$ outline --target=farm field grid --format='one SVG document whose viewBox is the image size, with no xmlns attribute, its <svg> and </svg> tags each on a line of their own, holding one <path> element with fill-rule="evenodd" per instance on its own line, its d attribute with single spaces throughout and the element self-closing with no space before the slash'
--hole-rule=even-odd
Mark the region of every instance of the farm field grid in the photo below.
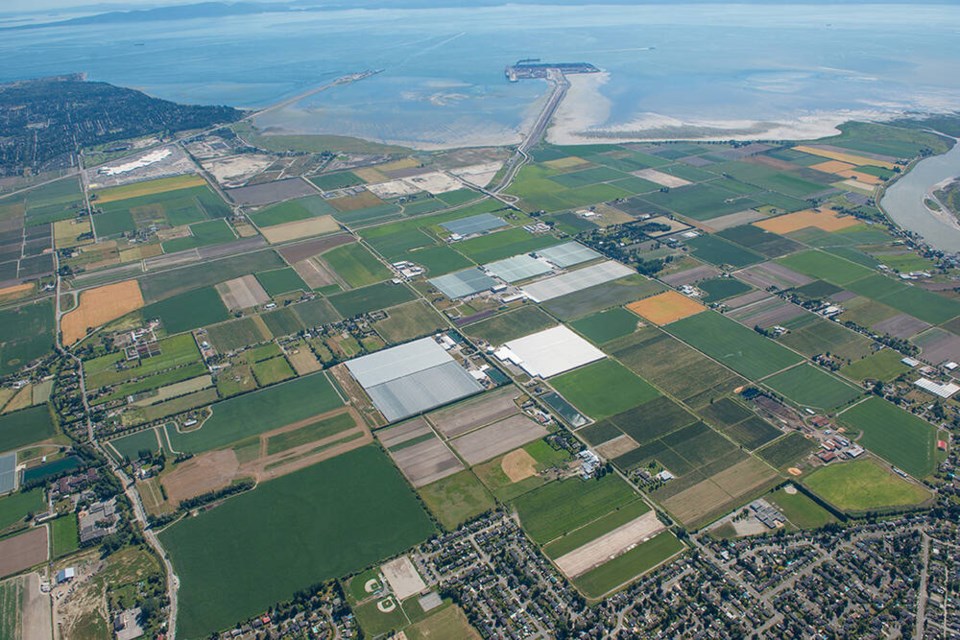
<svg viewBox="0 0 960 640">
<path fill-rule="evenodd" d="M 446 597 L 431 562 L 448 562 L 442 541 L 470 532 L 470 548 L 513 527 L 537 559 L 574 596 L 593 605 L 643 579 L 691 549 L 690 537 L 748 528 L 736 519 L 765 503 L 796 531 L 921 510 L 933 503 L 942 464 L 952 455 L 953 371 L 960 358 L 960 302 L 951 265 L 906 243 L 874 204 L 882 188 L 922 153 L 947 151 L 947 140 L 915 126 L 853 123 L 832 139 L 799 143 L 536 144 L 496 198 L 485 189 L 503 172 L 511 150 L 488 148 L 417 152 L 383 145 L 332 154 L 243 151 L 244 123 L 157 147 L 170 154 L 135 152 L 0 202 L 0 371 L 10 383 L 0 388 L 0 492 L 0 542 L 29 560 L 1 568 L 5 575 L 87 553 L 86 510 L 59 516 L 48 529 L 31 521 L 51 483 L 93 470 L 122 472 L 136 494 L 178 581 L 177 636 L 196 639 L 237 628 L 321 584 L 336 584 L 367 638 L 403 630 L 407 637 L 489 637 L 461 602 Z M 759 523 L 752 533 L 771 534 L 779 527 Z"/>
</svg>

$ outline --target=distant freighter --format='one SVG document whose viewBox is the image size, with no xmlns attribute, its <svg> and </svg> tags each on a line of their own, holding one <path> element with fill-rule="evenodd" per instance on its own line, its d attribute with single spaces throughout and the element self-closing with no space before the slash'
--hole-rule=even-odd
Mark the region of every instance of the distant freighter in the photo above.
<svg viewBox="0 0 960 640">
<path fill-rule="evenodd" d="M 584 62 L 562 63 L 543 63 L 539 59 L 532 58 L 518 60 L 516 64 L 507 66 L 504 71 L 506 78 L 511 82 L 516 82 L 522 79 L 544 78 L 548 77 L 548 71 L 552 69 L 567 74 L 597 73 L 601 70 L 589 63 Z"/>
</svg>

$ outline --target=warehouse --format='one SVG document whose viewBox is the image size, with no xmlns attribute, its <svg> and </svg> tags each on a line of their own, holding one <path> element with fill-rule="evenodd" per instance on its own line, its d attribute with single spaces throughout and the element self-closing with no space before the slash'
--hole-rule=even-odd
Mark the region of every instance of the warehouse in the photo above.
<svg viewBox="0 0 960 640">
<path fill-rule="evenodd" d="M 367 393 L 377 408 L 390 423 L 480 392 L 484 387 L 472 376 L 432 338 L 429 337 L 357 358 L 346 363 L 347 368 Z"/>
<path fill-rule="evenodd" d="M 530 375 L 547 378 L 604 358 L 605 354 L 565 326 L 559 325 L 506 343 L 504 354 L 510 354 L 510 359 Z"/>
<path fill-rule="evenodd" d="M 636 272 L 632 269 L 615 261 L 607 261 L 532 283 L 523 287 L 523 291 L 535 302 L 542 302 L 626 276 Z"/>
</svg>

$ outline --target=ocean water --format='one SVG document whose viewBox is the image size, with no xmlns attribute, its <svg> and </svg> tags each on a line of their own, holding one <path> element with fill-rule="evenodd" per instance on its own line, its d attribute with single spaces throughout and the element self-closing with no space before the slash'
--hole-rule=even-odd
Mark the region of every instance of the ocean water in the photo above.
<svg viewBox="0 0 960 640">
<path fill-rule="evenodd" d="M 660 135 L 695 125 L 704 130 L 757 131 L 787 127 L 799 121 L 834 123 L 848 117 L 880 117 L 905 111 L 940 111 L 960 108 L 960 46 L 960 6 L 910 4 L 831 7 L 820 5 L 670 5 L 562 7 L 508 5 L 479 9 L 349 10 L 103 26 L 76 26 L 0 32 L 0 80 L 83 71 L 92 79 L 138 88 L 158 97 L 193 103 L 220 103 L 252 108 L 268 105 L 348 73 L 370 68 L 384 69 L 378 76 L 317 94 L 293 106 L 267 115 L 258 124 L 280 131 L 342 134 L 425 147 L 514 142 L 547 90 L 543 81 L 506 82 L 502 67 L 520 58 L 591 62 L 605 70 L 604 81 L 573 97 L 593 114 L 585 121 L 568 123 L 572 133 L 617 131 L 637 136 L 652 128 Z"/>
</svg>

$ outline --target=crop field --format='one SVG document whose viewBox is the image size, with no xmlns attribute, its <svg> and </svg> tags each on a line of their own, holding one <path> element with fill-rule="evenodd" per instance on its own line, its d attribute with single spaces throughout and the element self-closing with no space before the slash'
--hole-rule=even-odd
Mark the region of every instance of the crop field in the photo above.
<svg viewBox="0 0 960 640">
<path fill-rule="evenodd" d="M 778 341 L 810 357 L 824 353 L 829 353 L 839 357 L 856 361 L 872 353 L 872 340 L 847 328 L 841 324 L 825 320 L 809 314 L 805 314 L 797 319 L 782 323 L 790 332 L 778 338 Z"/>
<path fill-rule="evenodd" d="M 41 513 L 44 509 L 45 503 L 43 488 L 39 488 L 24 492 L 19 492 L 0 498 L 0 532 L 24 520 L 28 513 Z"/>
<path fill-rule="evenodd" d="M 931 324 L 940 324 L 960 315 L 960 302 L 914 286 L 906 285 L 881 275 L 877 274 L 868 278 L 864 278 L 848 284 L 845 288 L 880 302 Z"/>
<path fill-rule="evenodd" d="M 107 201 L 93 200 L 93 206 L 102 211 L 93 216 L 93 222 L 99 236 L 107 237 L 157 224 L 173 227 L 192 224 L 216 218 L 224 218 L 230 214 L 230 207 L 215 193 L 208 187 L 204 185 Z"/>
<path fill-rule="evenodd" d="M 354 243 L 337 247 L 323 254 L 322 260 L 352 288 L 358 288 L 377 283 L 389 278 L 391 274 L 390 270 L 378 260 L 362 245 L 358 243 Z"/>
<path fill-rule="evenodd" d="M 79 305 L 61 318 L 61 326 L 62 340 L 65 346 L 71 345 L 84 337 L 89 329 L 98 327 L 143 307 L 144 302 L 138 282 L 134 280 L 128 280 L 123 282 L 99 287 L 81 292 Z"/>
<path fill-rule="evenodd" d="M 753 223 L 759 228 L 782 235 L 813 227 L 828 232 L 833 232 L 859 225 L 860 221 L 856 218 L 851 216 L 841 216 L 829 208 L 823 208 L 819 210 L 809 209 L 788 214 Z"/>
<path fill-rule="evenodd" d="M 534 305 L 525 305 L 515 310 L 494 316 L 464 327 L 463 331 L 468 335 L 485 340 L 489 344 L 498 346 L 515 339 L 555 326 L 556 322 L 547 314 Z"/>
<path fill-rule="evenodd" d="M 309 178 L 310 182 L 319 188 L 324 191 L 331 191 L 348 187 L 364 184 L 364 180 L 355 174 L 349 171 L 345 171 L 335 173 L 320 175 Z"/>
<path fill-rule="evenodd" d="M 849 378 L 862 382 L 866 380 L 878 380 L 889 382 L 903 373 L 910 370 L 909 366 L 901 362 L 902 357 L 900 353 L 892 349 L 884 349 L 860 360 L 840 368 L 840 373 Z"/>
<path fill-rule="evenodd" d="M 418 489 L 419 494 L 429 509 L 446 530 L 454 530 L 461 524 L 487 511 L 494 509 L 496 505 L 492 496 L 471 471 L 465 470 Z"/>
<path fill-rule="evenodd" d="M 549 234 L 537 235 L 532 234 L 521 228 L 510 228 L 457 243 L 455 246 L 458 251 L 479 264 L 498 260 L 544 248 L 558 243 L 557 239 Z"/>
<path fill-rule="evenodd" d="M 553 482 L 518 497 L 513 504 L 518 512 L 523 526 L 532 539 L 540 544 L 544 544 L 574 530 L 603 515 L 638 499 L 637 494 L 618 476 L 611 474 L 598 479 L 584 481 L 577 477 Z"/>
<path fill-rule="evenodd" d="M 121 186 L 107 188 L 98 191 L 96 201 L 101 204 L 121 200 L 164 193 L 194 187 L 207 185 L 201 176 L 194 174 L 189 174 L 137 182 Z"/>
<path fill-rule="evenodd" d="M 44 404 L 10 413 L 0 415 L 0 452 L 4 452 L 47 439 L 55 435 L 56 431 L 48 406 Z"/>
<path fill-rule="evenodd" d="M 637 320 L 635 315 L 619 307 L 603 311 L 570 323 L 571 327 L 594 343 L 600 345 L 633 333 L 637 328 Z"/>
<path fill-rule="evenodd" d="M 641 299 L 662 292 L 665 287 L 660 283 L 638 274 L 634 274 L 549 300 L 542 305 L 554 315 L 564 321 L 576 319 L 593 313 Z"/>
<path fill-rule="evenodd" d="M 338 312 L 345 318 L 349 318 L 376 310 L 393 306 L 414 300 L 416 296 L 408 287 L 387 282 L 329 296 L 329 301 Z"/>
<path fill-rule="evenodd" d="M 653 384 L 695 408 L 709 403 L 711 399 L 722 397 L 736 387 L 746 383 L 743 379 L 699 352 L 675 339 L 668 334 L 654 328 L 645 328 L 632 335 L 606 344 L 604 349 L 633 371 Z"/>
<path fill-rule="evenodd" d="M 627 309 L 652 322 L 659 325 L 665 325 L 701 312 L 706 309 L 702 304 L 674 291 L 667 291 L 627 305 Z"/>
<path fill-rule="evenodd" d="M 250 219 L 259 227 L 268 227 L 291 222 L 299 221 L 330 214 L 336 211 L 321 196 L 310 196 L 309 197 L 290 200 L 268 207 L 250 215 Z"/>
<path fill-rule="evenodd" d="M 257 381 L 258 385 L 262 387 L 274 384 L 296 376 L 296 374 L 284 356 L 278 356 L 257 363 L 253 365 L 252 370 L 253 374 Z"/>
<path fill-rule="evenodd" d="M 40 563 L 48 560 L 48 533 L 46 527 L 34 527 L 22 533 L 6 538 L 0 538 L 0 578 L 16 573 Z"/>
<path fill-rule="evenodd" d="M 436 531 L 414 495 L 389 459 L 375 447 L 364 447 L 260 485 L 255 490 L 230 499 L 215 509 L 172 526 L 160 535 L 181 580 L 179 631 L 185 637 L 202 637 L 262 611 L 276 601 L 289 599 L 295 591 L 313 584 L 352 573 L 421 542 Z M 303 544 L 277 545 L 278 536 L 293 535 Z"/>
<path fill-rule="evenodd" d="M 54 309 L 52 298 L 43 301 L 24 305 L 14 309 L 0 311 L 0 326 L 4 326 L 4 335 L 0 342 L 0 375 L 7 375 L 29 362 L 53 350 L 55 325 Z"/>
<path fill-rule="evenodd" d="M 276 252 L 268 249 L 257 252 L 209 261 L 194 265 L 146 275 L 139 279 L 145 302 L 152 303 L 185 292 L 258 272 L 282 268 L 287 266 Z"/>
<path fill-rule="evenodd" d="M 937 431 L 933 425 L 913 415 L 878 397 L 873 396 L 845 411 L 838 416 L 838 421 L 849 428 L 863 433 L 857 442 L 917 478 L 923 478 L 932 474 L 936 467 L 935 450 Z"/>
<path fill-rule="evenodd" d="M 132 461 L 138 459 L 140 451 L 148 451 L 153 454 L 160 449 L 160 441 L 158 440 L 157 431 L 151 427 L 142 431 L 110 441 L 108 446 L 118 453 L 121 459 L 128 459 Z"/>
<path fill-rule="evenodd" d="M 444 319 L 431 308 L 425 301 L 413 301 L 386 309 L 388 317 L 374 324 L 375 330 L 389 343 L 399 343 L 430 334 L 446 326 Z"/>
<path fill-rule="evenodd" d="M 166 369 L 183 366 L 193 363 L 200 363 L 201 355 L 192 335 L 182 335 L 159 340 L 160 355 L 139 360 L 137 365 L 118 371 L 115 365 L 124 357 L 122 352 L 116 352 L 103 356 L 86 360 L 84 366 L 87 383 L 93 387 L 98 387 L 118 384 L 139 377 L 145 377 Z"/>
<path fill-rule="evenodd" d="M 318 297 L 311 300 L 291 306 L 292 310 L 304 327 L 308 328 L 331 323 L 340 319 L 340 316 L 332 306 L 329 301 L 324 298 Z"/>
<path fill-rule="evenodd" d="M 802 248 L 801 244 L 781 235 L 766 231 L 759 226 L 748 224 L 720 231 L 716 235 L 761 254 L 768 258 L 775 258 L 795 251 Z"/>
<path fill-rule="evenodd" d="M 669 332 L 749 379 L 756 379 L 778 371 L 800 361 L 800 356 L 763 337 L 751 330 L 714 312 L 705 312 L 678 321 L 669 325 Z"/>
<path fill-rule="evenodd" d="M 685 546 L 670 531 L 665 531 L 646 541 L 623 554 L 576 578 L 573 583 L 589 598 L 598 598 L 625 583 L 646 572 L 684 550 Z"/>
<path fill-rule="evenodd" d="M 739 194 L 718 186 L 702 184 L 695 184 L 663 192 L 646 195 L 642 199 L 650 204 L 669 210 L 693 220 L 704 221 L 760 206 L 760 203 L 743 194 Z"/>
<path fill-rule="evenodd" d="M 783 469 L 795 465 L 802 459 L 819 448 L 816 442 L 808 439 L 796 432 L 791 432 L 776 440 L 758 451 L 758 456 L 776 468 Z"/>
<path fill-rule="evenodd" d="M 248 317 L 239 319 L 207 327 L 207 338 L 218 352 L 224 353 L 262 342 L 270 337 L 264 335 L 259 326 L 254 320 Z"/>
<path fill-rule="evenodd" d="M 350 412 L 344 412 L 326 418 L 322 418 L 314 422 L 290 431 L 286 431 L 270 436 L 267 440 L 267 455 L 271 455 L 338 434 L 356 427 L 356 420 Z"/>
<path fill-rule="evenodd" d="M 164 328 L 168 334 L 175 334 L 223 321 L 231 317 L 214 287 L 205 287 L 183 293 L 143 307 L 142 314 L 146 320 L 159 318 Z"/>
<path fill-rule="evenodd" d="M 763 261 L 764 257 L 755 252 L 713 235 L 702 235 L 686 242 L 698 259 L 716 265 L 729 265 L 735 268 L 740 268 Z"/>
<path fill-rule="evenodd" d="M 875 460 L 866 459 L 838 464 L 833 464 L 816 470 L 803 482 L 810 490 L 830 504 L 843 511 L 858 514 L 873 511 L 889 509 L 907 508 L 921 504 L 931 498 L 930 492 L 924 487 L 901 478 Z"/>
<path fill-rule="evenodd" d="M 792 524 L 801 529 L 816 529 L 837 521 L 834 515 L 799 490 L 789 494 L 784 487 L 766 496 L 766 499 L 783 513 Z"/>
<path fill-rule="evenodd" d="M 166 428 L 173 450 L 197 453 L 223 447 L 246 437 L 262 433 L 330 411 L 342 405 L 342 401 L 324 373 L 316 373 L 279 385 L 212 404 L 213 415 L 205 421 L 198 430 L 182 433 L 171 427 Z"/>
<path fill-rule="evenodd" d="M 777 260 L 778 263 L 800 273 L 835 284 L 842 287 L 874 273 L 872 270 L 844 259 L 822 251 L 810 250 L 791 255 Z M 882 278 L 891 283 L 888 279 Z"/>
<path fill-rule="evenodd" d="M 167 241 L 162 243 L 164 253 L 169 253 L 234 241 L 237 237 L 232 228 L 222 219 L 215 219 L 189 225 L 190 234 L 186 236 Z"/>
<path fill-rule="evenodd" d="M 763 384 L 801 407 L 808 407 L 828 411 L 852 402 L 861 395 L 862 391 L 853 387 L 836 377 L 810 364 L 803 365 L 789 369 L 763 380 Z"/>
<path fill-rule="evenodd" d="M 309 287 L 304 282 L 293 268 L 287 268 L 283 269 L 275 270 L 265 272 L 257 273 L 256 278 L 267 293 L 272 297 L 295 291 L 309 291 Z"/>
<path fill-rule="evenodd" d="M 704 302 L 714 302 L 723 300 L 746 293 L 752 290 L 750 286 L 734 278 L 718 278 L 699 282 L 696 287 L 707 294 L 703 299 Z"/>
<path fill-rule="evenodd" d="M 582 412 L 596 420 L 620 413 L 656 398 L 660 394 L 645 381 L 614 360 L 605 359 L 553 378 L 551 384 L 564 398 Z"/>
</svg>

